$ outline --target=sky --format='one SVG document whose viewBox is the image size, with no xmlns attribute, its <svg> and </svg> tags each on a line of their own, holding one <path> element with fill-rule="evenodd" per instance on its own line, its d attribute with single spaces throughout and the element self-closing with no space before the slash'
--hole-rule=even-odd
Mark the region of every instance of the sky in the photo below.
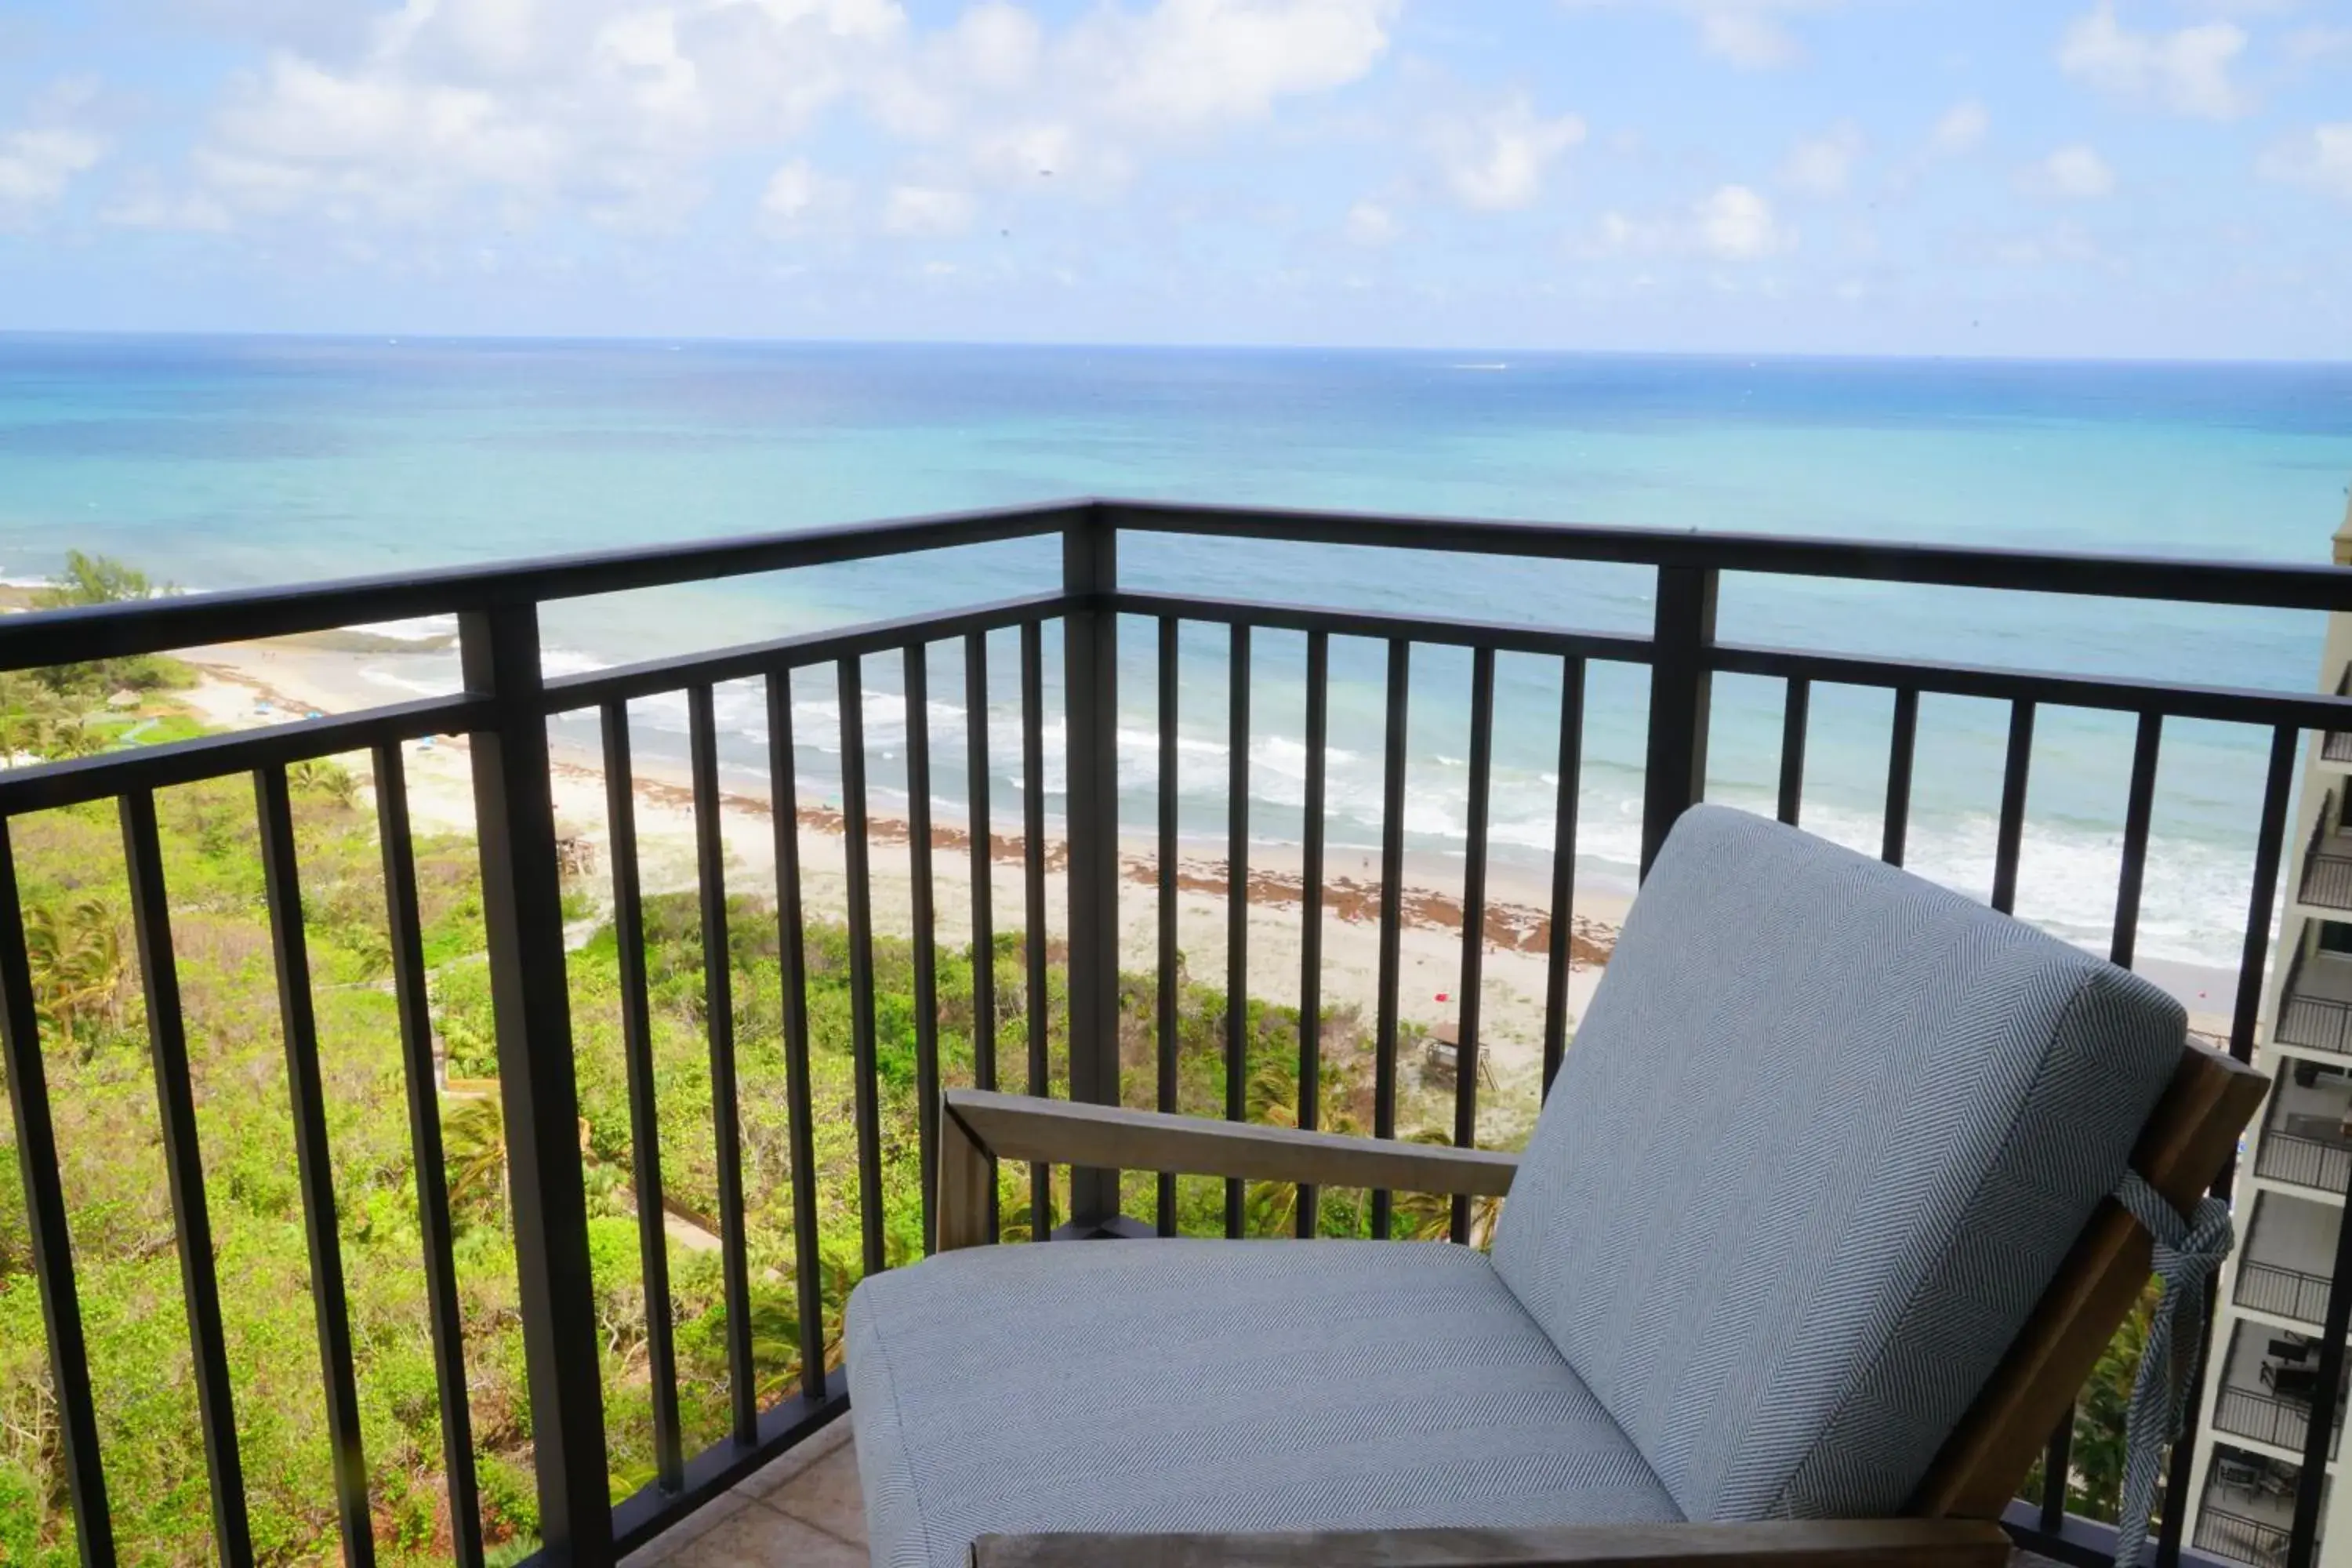
<svg viewBox="0 0 2352 1568">
<path fill-rule="evenodd" d="M 0 330 L 247 331 L 1436 346 L 1498 349 L 2352 360 L 2352 0 L 0 0 Z"/>
</svg>

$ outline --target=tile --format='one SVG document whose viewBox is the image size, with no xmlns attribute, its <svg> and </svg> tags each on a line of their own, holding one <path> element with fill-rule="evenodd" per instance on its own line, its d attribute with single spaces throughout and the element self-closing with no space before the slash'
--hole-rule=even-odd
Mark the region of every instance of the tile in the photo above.
<svg viewBox="0 0 2352 1568">
<path fill-rule="evenodd" d="M 816 1528 L 748 1500 L 717 1527 L 690 1542 L 667 1560 L 667 1568 L 869 1568 L 866 1548 L 839 1540 Z"/>
<path fill-rule="evenodd" d="M 676 1563 L 682 1550 L 709 1533 L 735 1515 L 754 1505 L 750 1500 L 730 1492 L 713 1500 L 621 1561 L 620 1568 L 649 1568 Z"/>
<path fill-rule="evenodd" d="M 845 1415 L 745 1479 L 733 1489 L 749 1497 L 762 1499 L 838 1450 L 848 1447 L 852 1435 L 851 1418 Z"/>
<path fill-rule="evenodd" d="M 764 1501 L 771 1507 L 862 1546 L 866 1542 L 866 1517 L 854 1447 L 844 1445 L 786 1483 L 765 1494 Z"/>
</svg>

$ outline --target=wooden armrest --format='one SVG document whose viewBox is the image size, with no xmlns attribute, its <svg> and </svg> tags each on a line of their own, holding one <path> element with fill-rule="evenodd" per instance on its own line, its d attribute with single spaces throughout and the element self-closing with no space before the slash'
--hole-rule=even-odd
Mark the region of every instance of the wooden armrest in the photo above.
<svg viewBox="0 0 2352 1568">
<path fill-rule="evenodd" d="M 1516 1156 L 1496 1152 L 1318 1132 L 971 1089 L 952 1089 L 945 1095 L 940 1163 L 940 1247 L 942 1250 L 990 1241 L 986 1218 L 989 1156 L 1013 1161 L 1451 1194 L 1507 1194 L 1518 1164 Z"/>
<path fill-rule="evenodd" d="M 1080 1533 L 982 1536 L 971 1550 L 972 1568 L 1664 1568 L 1667 1564 L 1696 1562 L 1722 1568 L 2004 1568 L 2012 1544 L 2001 1527 L 1985 1521 L 1901 1519 L 1876 1521 L 1776 1521 L 1742 1523 L 1234 1534 L 1113 1535 Z"/>
</svg>

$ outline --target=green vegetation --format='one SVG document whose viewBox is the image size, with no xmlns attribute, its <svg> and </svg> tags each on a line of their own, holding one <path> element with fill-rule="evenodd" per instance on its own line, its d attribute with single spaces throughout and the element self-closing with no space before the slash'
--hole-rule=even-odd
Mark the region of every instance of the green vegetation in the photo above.
<svg viewBox="0 0 2352 1568">
<path fill-rule="evenodd" d="M 0 674 L 0 765 L 13 759 L 61 760 L 90 754 L 132 740 L 151 743 L 197 733 L 194 721 L 178 713 L 143 714 L 138 711 L 151 694 L 194 684 L 196 673 L 180 660 L 160 656 L 140 656 Z M 35 610 L 64 609 L 151 598 L 172 590 L 118 561 L 69 551 L 65 572 L 47 587 L 33 593 L 28 606 Z"/>
</svg>

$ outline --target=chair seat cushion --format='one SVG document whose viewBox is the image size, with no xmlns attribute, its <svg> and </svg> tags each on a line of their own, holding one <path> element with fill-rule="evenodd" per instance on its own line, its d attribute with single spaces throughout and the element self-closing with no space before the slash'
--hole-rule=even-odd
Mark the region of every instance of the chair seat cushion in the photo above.
<svg viewBox="0 0 2352 1568">
<path fill-rule="evenodd" d="M 1656 1476 L 1478 1253 L 1444 1244 L 1176 1239 L 987 1247 L 951 1253 L 861 1282 L 847 1305 L 850 1393 L 875 1563 L 891 1568 L 963 1568 L 980 1534 L 1078 1531 L 1145 1532 L 1662 1522 L 1681 1518 Z"/>
</svg>

